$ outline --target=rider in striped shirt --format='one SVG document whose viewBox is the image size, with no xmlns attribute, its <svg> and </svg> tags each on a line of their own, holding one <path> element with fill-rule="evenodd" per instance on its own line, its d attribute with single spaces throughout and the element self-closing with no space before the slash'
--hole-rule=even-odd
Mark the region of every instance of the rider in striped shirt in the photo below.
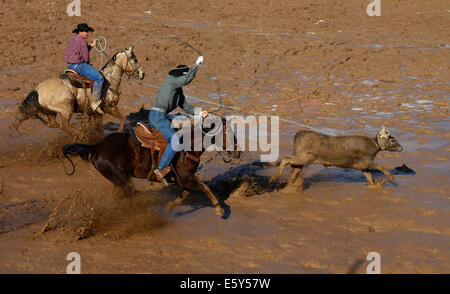
<svg viewBox="0 0 450 294">
<path fill-rule="evenodd" d="M 102 74 L 91 65 L 90 66 L 89 52 L 92 47 L 96 45 L 96 40 L 93 40 L 89 46 L 86 40 L 87 40 L 89 32 L 93 32 L 95 30 L 84 23 L 78 24 L 77 28 L 72 32 L 77 34 L 70 39 L 66 50 L 65 59 L 67 64 L 67 68 L 72 69 L 94 81 L 91 105 L 92 110 L 100 114 L 104 114 L 100 107 L 101 101 L 101 95 L 104 78 Z"/>
</svg>

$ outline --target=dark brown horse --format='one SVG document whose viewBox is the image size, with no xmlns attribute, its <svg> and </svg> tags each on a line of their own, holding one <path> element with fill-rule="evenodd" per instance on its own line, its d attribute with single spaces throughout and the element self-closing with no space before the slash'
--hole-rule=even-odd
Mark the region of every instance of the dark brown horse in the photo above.
<svg viewBox="0 0 450 294">
<path fill-rule="evenodd" d="M 63 154 L 73 164 L 68 155 L 78 155 L 85 160 L 90 160 L 96 169 L 106 178 L 114 184 L 115 188 L 126 196 L 134 195 L 135 189 L 130 177 L 142 178 L 146 178 L 152 181 L 156 181 L 154 173 L 152 171 L 157 165 L 149 149 L 138 146 L 133 142 L 130 133 L 113 133 L 106 136 L 97 145 L 73 144 L 68 144 L 63 147 Z M 217 215 L 223 216 L 224 212 L 218 200 L 208 186 L 202 182 L 195 174 L 198 168 L 201 156 L 205 150 L 202 143 L 201 151 L 178 152 L 171 163 L 171 172 L 165 177 L 171 179 L 184 189 L 182 196 L 167 204 L 167 209 L 171 209 L 181 203 L 190 194 L 190 190 L 200 190 L 207 194 L 215 208 Z M 227 131 L 226 121 L 222 118 L 223 147 L 227 146 L 226 141 L 228 136 L 233 136 L 234 147 L 234 151 L 219 151 L 225 162 L 224 152 L 234 158 L 239 158 L 241 152 L 237 151 L 236 138 L 232 132 Z M 202 134 L 202 142 L 205 135 L 214 132 L 213 128 L 205 129 L 204 127 Z M 191 150 L 194 150 L 194 125 L 191 126 L 191 140 L 192 146 Z M 219 124 L 213 125 L 216 129 Z M 76 169 L 73 169 L 72 175 Z"/>
</svg>

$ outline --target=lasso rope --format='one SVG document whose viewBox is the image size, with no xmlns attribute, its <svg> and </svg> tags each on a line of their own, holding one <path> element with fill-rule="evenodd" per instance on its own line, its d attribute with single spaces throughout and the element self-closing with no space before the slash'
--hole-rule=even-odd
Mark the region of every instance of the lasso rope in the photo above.
<svg viewBox="0 0 450 294">
<path fill-rule="evenodd" d="M 245 111 L 237 107 L 231 106 L 227 106 L 223 105 L 220 92 L 220 87 L 217 82 L 217 91 L 219 98 L 219 103 L 217 103 L 207 100 L 195 97 L 192 98 L 208 104 L 217 105 L 218 108 L 208 112 L 213 113 L 220 111 L 223 107 L 237 111 L 242 112 L 248 112 L 254 115 L 268 115 L 260 112 L 252 111 Z M 182 43 L 193 50 L 197 53 L 202 56 L 203 54 L 196 48 L 187 42 L 175 35 L 158 35 L 146 35 L 139 38 L 133 41 L 132 45 L 136 44 L 139 41 L 148 37 L 156 37 L 174 39 Z M 324 134 L 332 136 L 336 136 L 336 134 L 331 133 L 327 131 L 318 129 L 313 127 L 290 120 L 282 118 L 278 120 L 289 123 L 318 132 Z M 101 36 L 97 38 L 96 50 L 102 55 L 108 56 L 105 52 L 107 45 L 106 38 Z M 211 77 L 206 70 L 203 64 L 201 64 L 201 67 L 206 76 L 207 76 L 210 83 L 214 84 Z M 104 39 L 104 46 L 102 47 L 99 43 L 100 39 Z M 151 87 L 158 88 L 158 87 L 152 85 L 144 84 Z M 128 80 L 133 82 L 133 80 Z"/>
<path fill-rule="evenodd" d="M 100 63 L 99 68 L 102 68 L 103 62 L 103 55 L 107 56 L 107 54 L 105 53 L 107 46 L 107 41 L 105 37 L 104 36 L 100 36 L 95 39 L 96 40 L 96 44 L 95 48 L 96 50 L 100 55 Z M 101 39 L 104 41 L 103 45 L 102 47 L 102 43 Z"/>
<path fill-rule="evenodd" d="M 163 38 L 174 39 L 178 41 L 195 51 L 198 55 L 203 56 L 203 54 L 196 48 L 184 40 L 175 35 L 158 35 L 154 34 L 156 35 L 146 35 L 139 38 L 134 41 L 133 41 L 132 45 L 136 44 L 139 41 L 148 37 L 156 37 Z M 219 102 L 218 107 L 217 109 L 209 111 L 209 113 L 214 113 L 220 111 L 223 105 L 221 96 L 220 91 L 220 87 L 218 83 L 218 81 L 216 85 L 213 81 L 213 80 L 207 71 L 202 63 L 200 67 L 205 74 L 211 84 L 216 87 L 218 95 Z"/>
</svg>

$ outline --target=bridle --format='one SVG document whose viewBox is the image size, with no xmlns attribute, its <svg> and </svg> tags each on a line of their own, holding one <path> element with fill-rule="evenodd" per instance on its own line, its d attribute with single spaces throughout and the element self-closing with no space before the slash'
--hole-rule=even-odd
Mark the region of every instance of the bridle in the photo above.
<svg viewBox="0 0 450 294">
<path fill-rule="evenodd" d="M 210 158 L 205 162 L 204 163 L 199 165 L 197 169 L 197 173 L 200 170 L 207 164 L 213 160 L 219 155 L 222 159 L 224 163 L 230 163 L 232 162 L 232 158 L 225 158 L 224 152 L 216 150 L 216 154 Z M 213 134 L 210 134 L 211 129 L 209 132 L 205 132 L 201 126 L 199 127 L 202 129 L 202 133 L 206 136 L 214 136 L 218 134 L 219 132 L 223 130 L 223 123 L 218 127 L 216 127 L 212 130 L 214 131 Z M 215 116 L 220 120 L 222 121 L 224 119 L 220 116 L 214 115 Z M 234 135 L 233 133 L 233 137 L 234 139 Z M 228 136 L 227 139 L 228 141 Z"/>
<path fill-rule="evenodd" d="M 133 76 L 134 78 L 139 79 L 139 75 L 138 70 L 133 64 L 133 62 L 130 62 L 130 58 L 126 52 L 125 53 L 126 50 L 118 53 L 117 53 L 112 57 L 111 57 L 107 63 L 107 64 L 111 62 L 112 63 L 118 67 L 119 67 L 120 70 L 128 76 L 128 80 Z M 115 61 L 117 55 L 119 55 L 120 54 L 125 54 L 126 58 L 127 58 L 125 68 L 124 68 Z M 129 63 L 133 70 L 130 72 L 125 69 L 128 68 L 128 65 Z M 105 54 L 109 59 L 109 57 L 106 53 L 102 53 Z M 103 69 L 103 70 L 106 69 L 106 65 Z M 116 78 L 121 78 L 122 80 L 122 77 L 118 77 Z"/>
<path fill-rule="evenodd" d="M 139 75 L 138 70 L 133 64 L 133 62 L 130 62 L 130 58 L 126 52 L 121 52 L 124 53 L 126 55 L 127 61 L 125 68 L 125 69 L 120 68 L 122 69 L 124 73 L 128 75 L 128 80 L 133 75 L 134 78 L 139 79 Z M 132 69 L 133 69 L 131 73 L 130 73 L 127 71 L 126 70 L 127 67 L 128 69 L 128 65 L 129 63 Z"/>
</svg>

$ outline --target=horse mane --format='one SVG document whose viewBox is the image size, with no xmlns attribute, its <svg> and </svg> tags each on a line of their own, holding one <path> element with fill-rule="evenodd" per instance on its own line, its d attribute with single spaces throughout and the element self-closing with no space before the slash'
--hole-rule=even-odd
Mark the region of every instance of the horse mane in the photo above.
<svg viewBox="0 0 450 294">
<path fill-rule="evenodd" d="M 102 68 L 100 71 L 102 71 L 106 69 L 111 63 L 115 62 L 117 56 L 120 52 L 119 53 L 115 53 Z"/>
</svg>

